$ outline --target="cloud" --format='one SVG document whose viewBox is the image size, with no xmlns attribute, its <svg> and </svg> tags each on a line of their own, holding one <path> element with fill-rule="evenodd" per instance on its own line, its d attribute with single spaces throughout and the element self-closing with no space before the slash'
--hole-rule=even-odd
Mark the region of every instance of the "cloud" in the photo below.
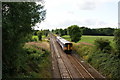
<svg viewBox="0 0 120 80">
<path fill-rule="evenodd" d="M 97 8 L 102 6 L 104 4 L 114 2 L 112 3 L 119 1 L 117 0 L 45 0 L 45 9 L 47 9 L 46 20 L 40 24 L 36 24 L 41 28 L 35 28 L 38 29 L 50 29 L 61 28 L 65 28 L 71 25 L 75 25 L 74 24 L 81 26 L 87 26 L 93 28 L 97 27 L 113 25 L 113 27 L 117 23 L 107 21 L 107 19 L 105 20 L 100 17 L 99 19 L 97 15 L 96 16 L 94 15 L 98 12 L 95 12 L 95 8 L 96 10 Z M 101 12 L 100 14 L 102 14 Z M 104 16 L 103 14 L 102 16 Z"/>
<path fill-rule="evenodd" d="M 64 29 L 72 25 L 78 25 L 79 27 L 85 26 L 85 27 L 90 27 L 90 28 L 102 28 L 104 26 L 104 27 L 111 27 L 111 25 L 114 25 L 112 22 L 110 25 L 109 23 L 103 21 L 97 20 L 97 19 L 84 19 L 84 20 L 66 20 L 62 22 L 59 22 L 58 24 L 52 24 L 48 22 L 42 22 L 42 24 L 36 24 L 40 26 L 40 28 L 38 28 L 36 27 L 36 29 L 49 29 L 52 30 L 52 29 L 56 29 L 56 28 L 58 29 L 61 28 Z M 116 26 L 116 25 L 115 26 Z M 113 27 L 114 27 L 114 26 Z"/>
<path fill-rule="evenodd" d="M 77 1 L 76 4 L 78 8 L 78 9 L 83 10 L 92 10 L 100 6 L 101 5 L 106 3 L 113 2 L 117 1 L 118 0 L 75 0 Z"/>
</svg>

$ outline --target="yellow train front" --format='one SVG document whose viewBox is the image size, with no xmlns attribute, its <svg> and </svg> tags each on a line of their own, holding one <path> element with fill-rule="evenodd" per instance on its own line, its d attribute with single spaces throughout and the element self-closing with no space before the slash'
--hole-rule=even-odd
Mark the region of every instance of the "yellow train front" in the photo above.
<svg viewBox="0 0 120 80">
<path fill-rule="evenodd" d="M 57 41 L 61 47 L 63 51 L 67 53 L 71 53 L 72 51 L 72 43 L 58 36 L 56 37 Z"/>
<path fill-rule="evenodd" d="M 64 48 L 63 47 L 64 52 L 69 53 L 73 52 L 72 51 L 72 43 L 65 43 Z"/>
</svg>

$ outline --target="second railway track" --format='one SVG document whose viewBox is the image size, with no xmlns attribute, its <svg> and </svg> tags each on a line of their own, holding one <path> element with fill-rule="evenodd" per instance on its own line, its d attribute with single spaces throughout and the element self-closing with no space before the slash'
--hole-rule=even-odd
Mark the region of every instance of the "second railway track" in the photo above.
<svg viewBox="0 0 120 80">
<path fill-rule="evenodd" d="M 88 78 L 92 80 L 96 80 L 95 79 L 84 66 L 74 57 L 69 54 L 67 54 L 68 57 L 71 62 L 71 64 L 75 67 L 79 74 L 80 75 L 81 75 L 83 79 L 84 77 L 84 80 L 88 79 Z"/>
</svg>

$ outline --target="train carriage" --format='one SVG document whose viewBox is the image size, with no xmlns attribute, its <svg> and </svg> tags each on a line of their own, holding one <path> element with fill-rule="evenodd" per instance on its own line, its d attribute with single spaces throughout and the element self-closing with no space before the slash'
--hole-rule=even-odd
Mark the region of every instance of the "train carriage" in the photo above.
<svg viewBox="0 0 120 80">
<path fill-rule="evenodd" d="M 59 43 L 62 48 L 64 52 L 69 53 L 73 52 L 72 51 L 72 43 L 58 36 L 56 38 L 58 43 Z"/>
</svg>

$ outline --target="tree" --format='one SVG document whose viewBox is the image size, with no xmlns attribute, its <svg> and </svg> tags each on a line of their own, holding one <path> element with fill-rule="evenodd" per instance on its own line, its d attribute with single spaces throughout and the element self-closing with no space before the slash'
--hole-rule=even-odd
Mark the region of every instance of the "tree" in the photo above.
<svg viewBox="0 0 120 80">
<path fill-rule="evenodd" d="M 38 38 L 41 42 L 42 38 L 42 31 L 39 31 L 37 32 Z"/>
<path fill-rule="evenodd" d="M 45 16 L 46 12 L 43 8 L 45 7 L 41 5 L 38 5 L 34 2 L 3 2 L 2 5 L 2 32 L 3 30 L 2 37 L 3 35 L 2 40 L 3 41 L 2 44 L 3 44 L 2 48 L 3 56 L 2 54 L 3 60 L 3 73 L 5 77 L 8 77 L 14 74 L 19 73 L 19 72 L 21 68 L 22 65 L 23 67 L 23 64 L 27 64 L 22 62 L 26 62 L 21 58 L 25 56 L 26 55 L 22 52 L 19 51 L 22 51 L 22 48 L 24 44 L 25 40 L 30 33 L 32 34 L 32 27 L 35 26 L 36 23 L 40 22 L 45 19 Z"/>
<path fill-rule="evenodd" d="M 40 30 L 33 30 L 33 35 L 37 35 L 37 32 Z"/>
<path fill-rule="evenodd" d="M 79 27 L 80 26 L 75 25 L 71 25 L 73 26 L 68 27 L 68 32 L 70 36 L 71 40 L 71 41 L 78 42 L 81 38 L 81 34 L 82 36 L 81 31 Z"/>
<path fill-rule="evenodd" d="M 49 29 L 45 29 L 47 30 L 43 30 L 43 35 L 48 36 L 49 31 L 50 33 Z"/>
<path fill-rule="evenodd" d="M 114 35 L 114 39 L 116 46 L 116 48 L 118 51 L 120 57 L 120 29 L 116 30 L 115 29 Z"/>
<path fill-rule="evenodd" d="M 91 35 L 92 33 L 92 29 L 85 27 L 80 27 L 81 30 L 83 35 Z"/>
<path fill-rule="evenodd" d="M 58 35 L 59 35 L 59 29 L 55 29 L 57 30 L 54 30 L 54 33 Z"/>
<path fill-rule="evenodd" d="M 64 35 L 64 30 L 63 29 L 59 29 L 59 35 L 62 36 Z"/>
<path fill-rule="evenodd" d="M 67 29 L 64 29 L 64 35 L 67 35 Z"/>
<path fill-rule="evenodd" d="M 83 26 L 84 27 L 80 27 L 81 30 L 83 35 L 98 35 L 109 36 L 113 36 L 114 28 L 111 28 L 107 27 L 109 28 L 104 28 L 92 29 L 88 28 Z"/>
</svg>

